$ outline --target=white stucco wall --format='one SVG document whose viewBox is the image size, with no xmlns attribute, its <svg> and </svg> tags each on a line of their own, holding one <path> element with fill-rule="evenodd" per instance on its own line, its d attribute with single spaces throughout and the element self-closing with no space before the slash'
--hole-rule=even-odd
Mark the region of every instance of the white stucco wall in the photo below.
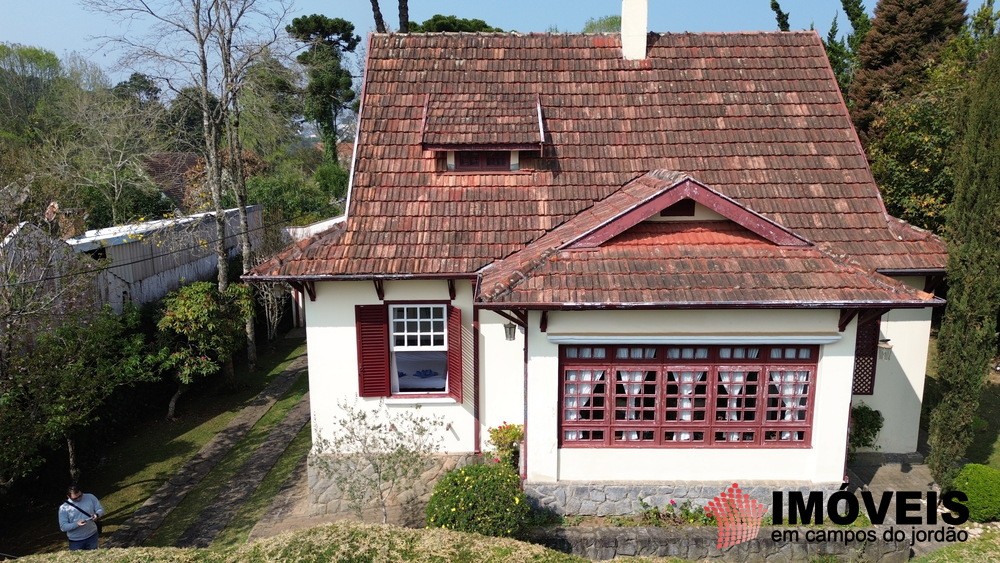
<svg viewBox="0 0 1000 563">
<path fill-rule="evenodd" d="M 859 395 L 853 397 L 852 404 L 864 403 L 881 412 L 884 418 L 884 424 L 877 441 L 878 451 L 885 453 L 911 453 L 917 450 L 919 419 L 926 372 L 932 312 L 932 308 L 891 310 L 881 318 L 880 337 L 889 339 L 890 349 L 882 350 L 877 361 L 874 395 Z M 923 277 L 904 277 L 899 280 L 913 287 L 923 289 L 925 281 Z"/>
<path fill-rule="evenodd" d="M 852 322 L 842 334 L 837 331 L 839 311 L 807 311 L 720 310 L 716 311 L 557 312 L 549 314 L 547 334 L 539 331 L 540 313 L 532 312 L 528 326 L 529 346 L 528 435 L 527 479 L 534 482 L 576 481 L 665 480 L 721 481 L 736 480 L 790 480 L 823 483 L 838 482 L 843 478 L 856 323 Z M 705 340 L 764 336 L 772 338 L 828 338 L 836 341 L 822 345 L 817 373 L 812 445 L 808 448 L 778 449 L 700 448 L 696 449 L 578 448 L 558 448 L 558 397 L 559 393 L 558 346 L 550 339 L 569 336 L 584 338 L 588 336 L 615 335 L 632 338 L 655 335 L 689 336 Z"/>
<path fill-rule="evenodd" d="M 520 424 L 524 422 L 524 335 L 519 329 L 515 331 L 515 340 L 509 342 L 505 338 L 504 325 L 509 321 L 490 311 L 482 310 L 480 314 L 481 336 L 480 340 L 481 406 L 480 414 L 484 445 L 488 439 L 488 428 L 500 426 L 503 422 Z"/>
<path fill-rule="evenodd" d="M 377 408 L 380 398 L 358 398 L 358 361 L 356 343 L 355 304 L 380 304 L 372 281 L 364 282 L 316 282 L 316 301 L 306 300 L 308 356 L 314 442 L 331 436 L 341 412 L 337 407 L 339 401 L 355 402 L 368 408 Z M 410 409 L 419 404 L 422 415 L 439 418 L 443 421 L 441 451 L 445 453 L 461 453 L 474 451 L 472 332 L 472 289 L 469 281 L 457 281 L 456 298 L 451 304 L 462 309 L 463 335 L 463 404 L 458 404 L 447 398 L 423 399 L 383 399 L 389 410 Z M 384 283 L 385 301 L 449 300 L 448 284 L 443 281 L 389 281 Z"/>
</svg>

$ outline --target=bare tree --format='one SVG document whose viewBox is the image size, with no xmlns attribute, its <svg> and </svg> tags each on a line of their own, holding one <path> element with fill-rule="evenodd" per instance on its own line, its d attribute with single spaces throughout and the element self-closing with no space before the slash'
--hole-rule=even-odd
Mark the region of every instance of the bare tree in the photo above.
<svg viewBox="0 0 1000 563">
<path fill-rule="evenodd" d="M 157 149 L 155 125 L 162 106 L 150 104 L 143 106 L 134 100 L 124 99 L 112 93 L 101 70 L 90 63 L 70 58 L 69 85 L 61 90 L 54 103 L 61 118 L 60 126 L 48 131 L 36 159 L 41 175 L 54 176 L 57 182 L 79 189 L 87 189 L 99 194 L 106 204 L 111 224 L 120 225 L 136 218 L 129 204 L 135 194 L 140 193 L 148 199 L 159 191 L 145 173 L 144 163 Z"/>
<path fill-rule="evenodd" d="M 169 89 L 177 93 L 184 87 L 196 86 L 202 112 L 205 170 L 205 179 L 215 213 L 216 235 L 215 250 L 218 261 L 218 289 L 223 292 L 227 286 L 229 275 L 225 245 L 226 220 L 223 211 L 223 192 L 228 171 L 240 213 L 239 233 L 245 273 L 253 262 L 246 210 L 245 176 L 243 172 L 239 136 L 240 95 L 242 84 L 251 65 L 265 56 L 284 36 L 282 27 L 291 5 L 285 0 L 270 1 L 256 0 L 84 0 L 86 6 L 123 22 L 142 20 L 152 23 L 149 33 L 139 38 L 122 35 L 104 38 L 124 51 L 122 64 L 135 68 L 140 66 L 167 84 Z M 253 319 L 247 322 L 248 358 L 254 364 L 256 355 L 252 337 Z M 225 171 L 227 163 L 223 155 L 223 141 L 229 145 L 231 170 Z"/>
</svg>

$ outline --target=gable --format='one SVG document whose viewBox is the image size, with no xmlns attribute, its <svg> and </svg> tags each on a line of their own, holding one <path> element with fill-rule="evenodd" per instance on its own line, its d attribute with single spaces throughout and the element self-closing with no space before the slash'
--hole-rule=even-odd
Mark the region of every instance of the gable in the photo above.
<svg viewBox="0 0 1000 563">
<path fill-rule="evenodd" d="M 611 220 L 599 225 L 572 241 L 566 248 L 593 248 L 626 231 L 643 221 L 648 220 L 682 202 L 690 200 L 733 222 L 775 244 L 783 246 L 807 246 L 808 242 L 781 226 L 757 214 L 736 202 L 689 178 L 683 178 L 667 188 Z M 657 178 L 661 173 L 654 171 L 648 175 Z M 667 179 L 674 180 L 668 174 Z"/>
</svg>

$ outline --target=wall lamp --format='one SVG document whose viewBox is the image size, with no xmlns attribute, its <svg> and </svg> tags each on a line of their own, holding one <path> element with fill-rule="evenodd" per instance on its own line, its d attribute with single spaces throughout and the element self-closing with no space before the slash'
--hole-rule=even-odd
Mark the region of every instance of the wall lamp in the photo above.
<svg viewBox="0 0 1000 563">
<path fill-rule="evenodd" d="M 508 341 L 513 341 L 515 338 L 516 326 L 513 322 L 509 322 L 503 325 L 505 334 L 505 339 Z"/>
</svg>

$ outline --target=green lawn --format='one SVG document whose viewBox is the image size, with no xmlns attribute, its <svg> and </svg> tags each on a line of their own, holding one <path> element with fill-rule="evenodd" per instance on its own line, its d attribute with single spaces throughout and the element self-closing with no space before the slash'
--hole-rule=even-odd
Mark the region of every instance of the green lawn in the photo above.
<svg viewBox="0 0 1000 563">
<path fill-rule="evenodd" d="M 105 537 L 116 530 L 142 503 L 236 415 L 245 403 L 256 396 L 265 385 L 294 359 L 305 353 L 305 344 L 302 339 L 278 340 L 271 349 L 261 349 L 257 370 L 252 374 L 238 368 L 237 377 L 241 387 L 236 391 L 207 391 L 182 395 L 178 404 L 178 421 L 165 421 L 162 417 L 166 410 L 166 396 L 162 413 L 152 413 L 149 421 L 137 426 L 133 434 L 125 437 L 109 449 L 107 462 L 98 471 L 85 469 L 86 490 L 99 496 L 107 513 L 105 521 Z M 56 509 L 62 493 L 62 488 L 53 494 L 53 504 L 42 502 L 23 510 L 2 532 L 1 551 L 16 555 L 30 553 L 46 553 L 65 549 L 65 537 L 56 524 Z"/>
<path fill-rule="evenodd" d="M 173 546 L 188 527 L 196 521 L 201 511 L 215 500 L 224 487 L 236 476 L 237 472 L 264 441 L 272 429 L 285 418 L 287 414 L 299 401 L 308 389 L 308 378 L 303 375 L 296 382 L 286 395 L 277 401 L 261 418 L 243 439 L 238 442 L 233 448 L 207 476 L 189 492 L 164 523 L 144 544 L 155 547 L 166 547 Z"/>
<path fill-rule="evenodd" d="M 967 562 L 1000 563 L 1000 532 L 994 529 L 983 534 L 980 538 L 961 543 L 956 543 L 940 549 L 922 557 L 913 559 L 913 563 L 963 563 Z"/>
</svg>

